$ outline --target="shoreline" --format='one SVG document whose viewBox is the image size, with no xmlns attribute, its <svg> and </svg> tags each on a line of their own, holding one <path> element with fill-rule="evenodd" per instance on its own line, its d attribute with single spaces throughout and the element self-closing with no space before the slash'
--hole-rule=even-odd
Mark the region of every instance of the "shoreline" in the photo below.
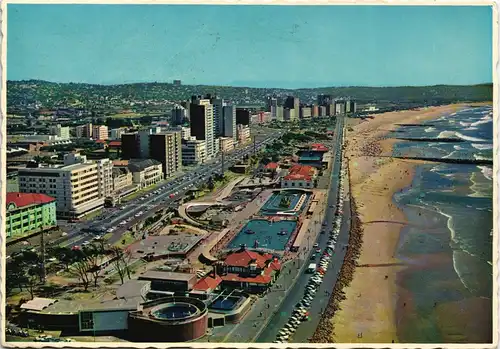
<svg viewBox="0 0 500 349">
<path fill-rule="evenodd" d="M 349 343 L 399 343 L 398 332 L 399 315 L 402 305 L 400 299 L 406 298 L 398 283 L 398 274 L 409 269 L 402 260 L 397 259 L 397 250 L 401 235 L 408 222 L 404 212 L 398 207 L 394 200 L 394 194 L 410 186 L 414 177 L 416 166 L 428 163 L 423 161 L 396 159 L 388 157 L 382 158 L 376 157 L 380 155 L 391 156 L 394 144 L 399 140 L 382 138 L 399 127 L 395 124 L 407 123 L 418 123 L 429 120 L 467 108 L 471 104 L 456 104 L 430 108 L 423 110 L 394 112 L 381 114 L 372 119 L 348 128 L 346 153 L 350 170 L 352 194 L 357 204 L 357 211 L 363 231 L 363 241 L 357 267 L 352 282 L 344 290 L 346 298 L 340 303 L 339 309 L 330 320 L 333 331 L 330 342 Z"/>
</svg>

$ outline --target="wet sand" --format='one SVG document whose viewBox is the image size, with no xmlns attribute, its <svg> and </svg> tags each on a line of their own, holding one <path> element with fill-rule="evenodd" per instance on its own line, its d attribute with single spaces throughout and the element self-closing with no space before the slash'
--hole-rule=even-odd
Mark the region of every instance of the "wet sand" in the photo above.
<svg viewBox="0 0 500 349">
<path fill-rule="evenodd" d="M 468 106 L 461 104 L 416 110 L 386 113 L 364 121 L 350 120 L 348 124 L 346 155 L 349 160 L 350 178 L 353 197 L 358 208 L 358 213 L 363 229 L 363 242 L 357 268 L 354 273 L 354 277 L 350 285 L 344 289 L 346 299 L 340 303 L 340 308 L 331 320 L 333 331 L 331 342 L 344 343 L 383 343 L 400 342 L 398 335 L 398 324 L 403 310 L 411 311 L 411 295 L 405 293 L 398 283 L 398 274 L 411 271 L 404 263 L 395 257 L 402 228 L 408 223 L 404 213 L 393 203 L 393 195 L 411 184 L 416 165 L 425 162 L 404 160 L 390 158 L 395 140 L 381 140 L 389 131 L 397 129 L 397 124 L 419 123 L 426 120 L 431 120 L 446 113 L 451 113 Z M 444 255 L 433 256 L 437 263 L 450 263 L 448 256 Z M 443 320 L 450 317 L 445 313 L 452 310 L 438 309 L 443 315 Z"/>
</svg>

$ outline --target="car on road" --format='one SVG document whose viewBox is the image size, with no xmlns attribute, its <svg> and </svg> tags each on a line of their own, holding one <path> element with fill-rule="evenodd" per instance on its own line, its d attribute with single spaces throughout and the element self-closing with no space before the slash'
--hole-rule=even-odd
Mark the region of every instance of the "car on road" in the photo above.
<svg viewBox="0 0 500 349">
<path fill-rule="evenodd" d="M 320 253 L 321 252 L 321 248 L 318 247 L 315 249 L 316 253 Z"/>
<path fill-rule="evenodd" d="M 313 248 L 315 248 L 319 247 L 319 244 L 317 243 L 316 242 L 313 246 Z"/>
</svg>

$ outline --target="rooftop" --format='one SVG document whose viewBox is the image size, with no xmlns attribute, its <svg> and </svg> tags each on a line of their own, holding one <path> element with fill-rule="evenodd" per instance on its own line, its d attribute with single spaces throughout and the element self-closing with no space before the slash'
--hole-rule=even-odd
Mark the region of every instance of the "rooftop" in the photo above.
<svg viewBox="0 0 500 349">
<path fill-rule="evenodd" d="M 218 285 L 222 282 L 222 278 L 218 275 L 216 273 L 215 277 L 213 277 L 209 275 L 201 279 L 193 286 L 193 290 L 205 291 L 214 290 L 216 289 Z"/>
<path fill-rule="evenodd" d="M 14 204 L 17 208 L 33 205 L 37 205 L 49 203 L 55 201 L 55 199 L 45 194 L 26 193 L 14 192 L 8 192 L 6 195 L 6 202 L 7 208 L 10 204 Z"/>
<path fill-rule="evenodd" d="M 160 165 L 162 164 L 158 161 L 153 159 L 147 159 L 141 160 L 137 159 L 133 159 L 129 161 L 128 167 L 131 172 L 139 172 L 151 167 Z"/>
<path fill-rule="evenodd" d="M 139 280 L 153 279 L 160 280 L 169 280 L 186 281 L 190 282 L 193 278 L 197 278 L 195 274 L 183 273 L 163 271 L 156 271 L 152 270 L 144 273 L 139 276 Z"/>
</svg>

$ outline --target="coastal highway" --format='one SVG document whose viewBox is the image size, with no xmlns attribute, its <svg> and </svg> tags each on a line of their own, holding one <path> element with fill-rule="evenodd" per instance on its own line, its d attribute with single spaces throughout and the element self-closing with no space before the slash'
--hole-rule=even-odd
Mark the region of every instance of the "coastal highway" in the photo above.
<svg viewBox="0 0 500 349">
<path fill-rule="evenodd" d="M 296 332 L 291 339 L 291 342 L 306 342 L 313 334 L 319 322 L 322 313 L 325 309 L 329 299 L 329 295 L 333 289 L 340 271 L 345 254 L 344 246 L 347 246 L 348 242 L 350 224 L 345 223 L 350 220 L 350 207 L 348 202 L 344 201 L 342 225 L 338 237 L 334 254 L 331 259 L 329 268 L 317 293 L 313 301 L 309 310 L 311 321 L 303 323 L 299 326 Z M 276 335 L 288 321 L 296 305 L 302 298 L 311 274 L 305 273 L 305 269 L 312 253 L 312 249 L 300 271 L 301 274 L 297 280 L 292 286 L 285 298 L 257 337 L 256 342 L 263 343 L 269 343 L 276 340 Z M 322 251 L 325 250 L 328 242 L 329 232 L 332 228 L 335 217 L 334 213 L 338 198 L 338 186 L 339 180 L 341 155 L 339 150 L 342 145 L 343 118 L 338 118 L 336 127 L 334 144 L 335 154 L 331 178 L 331 183 L 328 195 L 327 206 L 323 223 L 326 233 L 318 236 L 317 242 Z"/>
<path fill-rule="evenodd" d="M 103 229 L 104 231 L 110 228 L 114 228 L 112 235 L 108 241 L 111 244 L 119 241 L 128 228 L 140 221 L 144 220 L 149 216 L 154 215 L 156 210 L 169 206 L 175 205 L 174 202 L 183 196 L 185 192 L 189 190 L 191 185 L 196 186 L 206 182 L 208 178 L 221 171 L 221 159 L 215 159 L 210 162 L 199 166 L 193 169 L 191 173 L 185 174 L 182 177 L 174 179 L 156 189 L 152 195 L 145 193 L 142 197 L 138 197 L 123 205 L 121 209 L 107 209 L 105 219 L 76 224 L 72 227 L 68 234 L 62 242 L 67 245 L 80 245 L 86 241 L 91 240 L 94 234 L 81 232 L 82 229 L 93 227 Z M 253 152 L 253 143 L 252 143 L 225 156 L 225 169 L 229 168 L 244 156 Z M 263 140 L 255 143 L 258 150 L 282 136 L 283 131 L 275 131 L 269 135 Z M 172 194 L 176 195 L 172 198 L 168 197 Z"/>
</svg>

